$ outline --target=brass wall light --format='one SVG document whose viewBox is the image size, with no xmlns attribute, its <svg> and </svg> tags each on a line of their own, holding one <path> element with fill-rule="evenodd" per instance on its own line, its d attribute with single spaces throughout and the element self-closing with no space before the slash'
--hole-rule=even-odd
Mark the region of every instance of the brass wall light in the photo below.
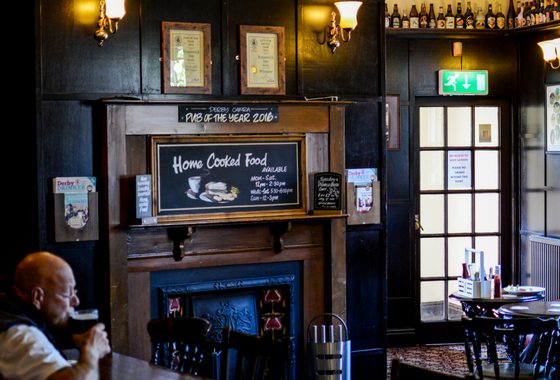
<svg viewBox="0 0 560 380">
<path fill-rule="evenodd" d="M 125 0 L 100 0 L 100 11 L 98 23 L 99 29 L 95 32 L 94 36 L 99 42 L 99 46 L 101 47 L 103 43 L 108 37 L 106 30 L 107 29 L 113 34 L 117 32 L 118 28 L 118 23 L 124 16 L 126 12 L 125 7 Z M 114 22 L 114 30 L 112 24 Z"/>
<path fill-rule="evenodd" d="M 555 38 L 557 39 L 539 42 L 538 44 L 543 51 L 543 56 L 544 60 L 550 64 L 553 69 L 558 69 L 560 66 L 560 38 Z M 557 65 L 554 67 L 554 61 L 557 61 Z"/>
<path fill-rule="evenodd" d="M 331 12 L 331 24 L 329 36 L 328 45 L 334 53 L 340 45 L 339 36 L 343 42 L 348 42 L 351 37 L 351 33 L 358 24 L 357 19 L 358 10 L 363 3 L 359 1 L 342 1 L 334 3 L 338 9 L 340 14 L 340 25 L 336 24 L 336 12 Z M 348 35 L 345 39 L 344 32 Z"/>
</svg>

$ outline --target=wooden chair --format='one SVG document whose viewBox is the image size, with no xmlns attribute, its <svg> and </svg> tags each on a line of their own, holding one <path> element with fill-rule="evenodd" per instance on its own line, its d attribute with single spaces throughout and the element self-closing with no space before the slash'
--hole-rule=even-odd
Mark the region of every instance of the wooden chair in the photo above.
<svg viewBox="0 0 560 380">
<path fill-rule="evenodd" d="M 160 365 L 173 369 L 188 373 L 197 374 L 199 366 L 202 360 L 207 334 L 211 326 L 210 322 L 201 318 L 189 317 L 177 317 L 175 318 L 166 318 L 150 320 L 147 327 L 153 345 L 151 362 Z"/>
<path fill-rule="evenodd" d="M 473 356 L 476 364 L 476 374 L 479 379 L 489 378 L 496 379 L 542 379 L 548 377 L 552 368 L 552 362 L 550 354 L 553 340 L 558 328 L 558 322 L 552 319 L 546 320 L 535 318 L 516 318 L 510 319 L 477 317 L 473 318 L 463 317 L 463 326 L 465 333 L 465 343 L 467 362 L 470 371 L 474 373 Z M 533 363 L 523 362 L 522 357 L 525 339 L 528 334 L 533 334 L 536 343 L 534 359 L 529 360 Z M 498 357 L 498 343 L 503 343 L 507 353 L 506 357 Z M 484 358 L 482 354 L 484 346 L 487 352 Z"/>
<path fill-rule="evenodd" d="M 220 380 L 278 380 L 287 378 L 287 366 L 291 343 L 291 338 L 285 338 L 282 340 L 273 340 L 252 335 L 233 330 L 228 327 L 224 327 L 223 331 L 222 348 L 220 370 Z M 235 361 L 232 358 L 233 354 L 237 355 Z"/>
<path fill-rule="evenodd" d="M 430 369 L 404 362 L 400 358 L 396 357 L 392 359 L 391 368 L 391 374 L 390 379 L 393 380 L 466 380 L 475 380 L 475 376 L 471 373 L 465 376 L 458 375 L 435 370 Z"/>
</svg>

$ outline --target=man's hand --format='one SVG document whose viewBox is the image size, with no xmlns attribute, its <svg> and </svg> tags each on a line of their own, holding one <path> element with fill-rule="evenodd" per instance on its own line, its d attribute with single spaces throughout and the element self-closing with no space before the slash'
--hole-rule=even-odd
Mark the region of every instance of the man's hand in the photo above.
<svg viewBox="0 0 560 380">
<path fill-rule="evenodd" d="M 102 323 L 97 323 L 97 324 L 84 333 L 82 334 L 76 334 L 72 336 L 80 353 L 80 361 L 84 355 L 88 356 L 89 360 L 93 361 L 97 361 L 102 358 L 111 351 L 104 324 Z"/>
<path fill-rule="evenodd" d="M 47 380 L 57 380 L 61 379 L 65 380 L 69 379 L 76 380 L 95 380 L 99 379 L 99 372 L 98 363 L 101 358 L 111 352 L 104 324 L 98 323 L 83 334 L 76 334 L 72 336 L 80 353 L 79 359 L 77 364 L 71 367 L 67 367 L 51 375 Z"/>
</svg>

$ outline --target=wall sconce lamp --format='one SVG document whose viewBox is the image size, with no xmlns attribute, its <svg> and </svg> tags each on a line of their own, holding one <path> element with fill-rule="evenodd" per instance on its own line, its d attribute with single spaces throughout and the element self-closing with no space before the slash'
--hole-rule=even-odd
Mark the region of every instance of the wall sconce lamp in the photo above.
<svg viewBox="0 0 560 380">
<path fill-rule="evenodd" d="M 351 37 L 351 33 L 358 24 L 357 19 L 358 10 L 363 3 L 359 1 L 342 1 L 334 3 L 338 9 L 340 14 L 340 25 L 336 24 L 336 12 L 331 12 L 331 24 L 329 36 L 328 45 L 334 53 L 340 45 L 339 35 L 343 42 L 348 42 Z M 348 35 L 345 39 L 344 32 Z"/>
<path fill-rule="evenodd" d="M 539 42 L 538 44 L 543 51 L 543 57 L 545 61 L 549 63 L 553 69 L 558 69 L 560 66 L 560 38 L 555 38 L 557 39 Z M 553 64 L 554 61 L 558 61 L 558 63 L 555 67 Z"/>
<path fill-rule="evenodd" d="M 95 32 L 94 36 L 99 42 L 99 46 L 101 47 L 103 43 L 108 37 L 108 35 L 105 29 L 109 29 L 112 35 L 118 31 L 118 22 L 122 19 L 126 12 L 125 7 L 125 0 L 100 0 L 100 11 L 98 25 L 99 29 Z M 114 22 L 114 30 L 112 24 Z"/>
</svg>

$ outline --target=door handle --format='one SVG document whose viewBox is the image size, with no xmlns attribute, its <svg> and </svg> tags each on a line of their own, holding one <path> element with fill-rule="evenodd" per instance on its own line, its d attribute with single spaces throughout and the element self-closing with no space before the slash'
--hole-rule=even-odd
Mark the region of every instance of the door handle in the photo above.
<svg viewBox="0 0 560 380">
<path fill-rule="evenodd" d="M 422 230 L 422 231 L 424 230 L 421 224 L 420 225 L 419 216 L 417 213 L 415 216 L 415 230 Z"/>
</svg>

